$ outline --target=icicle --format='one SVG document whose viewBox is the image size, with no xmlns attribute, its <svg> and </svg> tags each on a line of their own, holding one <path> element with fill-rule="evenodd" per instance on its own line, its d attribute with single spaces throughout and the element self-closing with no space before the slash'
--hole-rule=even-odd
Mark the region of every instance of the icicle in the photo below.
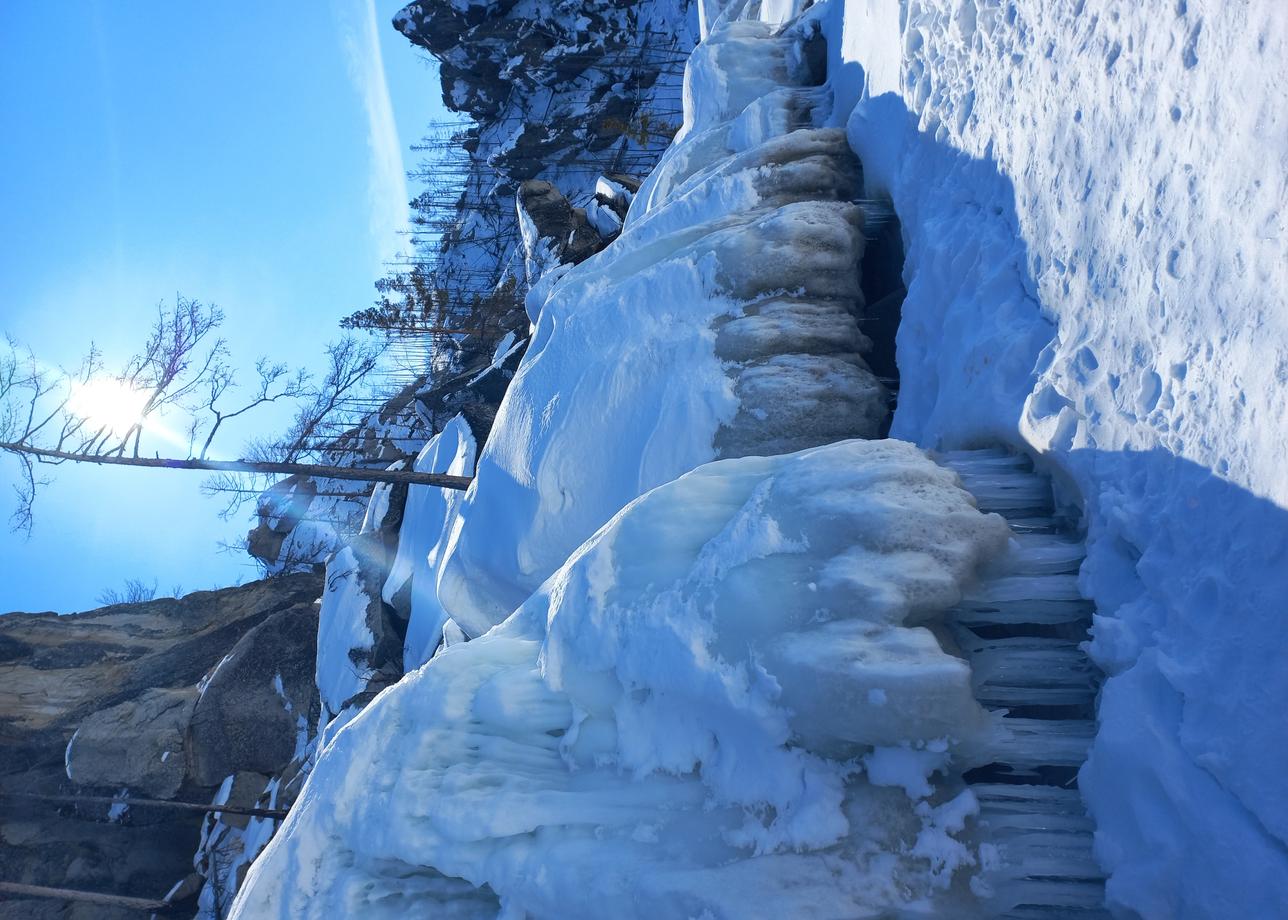
<svg viewBox="0 0 1288 920">
<path fill-rule="evenodd" d="M 1071 788 L 1095 733 L 1094 706 L 1100 676 L 1081 647 L 1094 607 L 1078 593 L 1078 572 L 1085 555 L 1084 546 L 1055 515 L 1050 485 L 1026 457 L 993 449 L 942 453 L 935 459 L 955 471 L 981 510 L 1003 514 L 1015 535 L 1009 548 L 947 617 L 954 642 L 971 667 L 972 686 L 977 700 L 997 717 L 997 734 L 983 757 L 993 762 L 966 775 L 981 807 L 978 829 L 988 856 L 976 890 L 990 907 L 988 916 L 1012 920 L 1054 920 L 1058 918 L 1105 919 L 1103 877 L 1092 855 L 1092 827 L 1076 790 Z"/>
</svg>

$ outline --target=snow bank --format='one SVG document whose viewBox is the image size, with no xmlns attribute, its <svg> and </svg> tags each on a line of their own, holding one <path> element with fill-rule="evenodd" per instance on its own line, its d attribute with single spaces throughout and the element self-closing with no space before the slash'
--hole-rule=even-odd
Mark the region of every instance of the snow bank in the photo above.
<svg viewBox="0 0 1288 920">
<path fill-rule="evenodd" d="M 321 600 L 317 652 L 316 679 L 322 703 L 330 714 L 338 713 L 343 707 L 344 702 L 362 690 L 373 672 L 366 664 L 366 659 L 376 639 L 367 622 L 368 607 L 371 601 L 357 555 L 352 548 L 344 546 L 328 561 L 326 571 L 326 586 Z"/>
<path fill-rule="evenodd" d="M 1288 198 L 1288 83 L 1288 10 L 1281 4 L 1225 4 L 1195 0 L 1166 5 L 918 0 L 833 0 L 810 11 L 828 35 L 836 114 L 863 161 L 869 194 L 889 193 L 903 226 L 907 291 L 898 343 L 901 389 L 892 433 L 927 446 L 968 446 L 995 439 L 1038 453 L 1085 505 L 1089 552 L 1081 586 L 1099 608 L 1093 653 L 1111 675 L 1103 693 L 1101 731 L 1081 783 L 1096 822 L 1111 906 L 1147 917 L 1271 916 L 1288 901 L 1288 798 L 1279 779 L 1288 768 L 1288 724 L 1279 716 L 1288 691 L 1288 672 L 1269 637 L 1280 634 L 1288 589 L 1288 485 L 1282 459 L 1288 447 L 1288 320 L 1283 205 Z"/>
<path fill-rule="evenodd" d="M 337 735 L 311 776 L 287 828 L 254 866 L 237 912 L 254 917 L 398 916 L 451 909 L 450 916 L 495 916 L 499 902 L 538 916 L 734 916 L 877 916 L 893 906 L 955 903 L 967 890 L 956 870 L 980 859 L 965 830 L 977 806 L 958 778 L 991 726 L 972 696 L 967 666 L 941 648 L 932 630 L 935 618 L 958 600 L 976 568 L 1005 549 L 1010 531 L 998 516 L 979 513 L 954 476 L 905 443 L 851 441 L 785 456 L 711 463 L 634 501 L 579 550 L 505 623 L 478 639 L 452 647 L 389 691 Z"/>
</svg>

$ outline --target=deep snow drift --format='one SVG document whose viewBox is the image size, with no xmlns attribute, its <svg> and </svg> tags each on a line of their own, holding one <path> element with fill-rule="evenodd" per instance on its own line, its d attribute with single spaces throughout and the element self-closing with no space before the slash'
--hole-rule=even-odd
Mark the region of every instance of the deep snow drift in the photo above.
<svg viewBox="0 0 1288 920">
<path fill-rule="evenodd" d="M 1280 3 L 1229 4 L 1195 0 L 1164 4 L 831 0 L 812 11 L 828 38 L 836 114 L 863 162 L 868 195 L 889 193 L 905 231 L 907 292 L 898 343 L 902 383 L 892 434 L 930 447 L 973 446 L 992 438 L 1035 452 L 1084 505 L 1089 555 L 1081 586 L 1099 609 L 1092 651 L 1110 676 L 1102 695 L 1098 739 L 1080 783 L 1096 825 L 1111 907 L 1150 918 L 1277 916 L 1288 902 L 1288 724 L 1281 716 L 1288 678 L 1278 644 L 1288 594 L 1288 482 L 1282 461 L 1288 446 L 1288 261 L 1284 256 L 1284 204 L 1288 199 L 1288 7 Z"/>
</svg>

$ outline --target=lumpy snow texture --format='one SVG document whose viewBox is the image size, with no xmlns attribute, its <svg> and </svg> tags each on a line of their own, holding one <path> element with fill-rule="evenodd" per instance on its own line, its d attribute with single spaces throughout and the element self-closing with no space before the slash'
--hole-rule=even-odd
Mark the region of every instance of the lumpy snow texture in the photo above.
<svg viewBox="0 0 1288 920">
<path fill-rule="evenodd" d="M 478 639 L 451 647 L 386 693 L 338 734 L 317 765 L 285 829 L 254 867 L 236 911 L 251 917 L 400 917 L 450 908 L 456 916 L 495 915 L 498 901 L 535 917 L 783 917 L 881 917 L 889 907 L 960 903 L 979 855 L 962 833 L 978 806 L 958 778 L 992 724 L 971 695 L 969 668 L 941 648 L 928 626 L 959 598 L 977 568 L 1006 548 L 1009 530 L 1000 517 L 980 513 L 952 475 L 907 443 L 849 441 L 796 454 L 711 463 L 632 502 L 578 551 L 509 620 Z"/>
<path fill-rule="evenodd" d="M 905 234 L 907 295 L 897 344 L 902 386 L 892 434 L 929 446 L 971 445 L 993 438 L 1039 451 L 1085 504 L 1089 552 L 1081 587 L 1099 606 L 1092 652 L 1107 671 L 1099 735 L 1080 783 L 1094 818 L 1111 908 L 1148 917 L 1278 916 L 1288 900 L 1288 723 L 1282 717 L 1288 674 L 1278 647 L 1288 589 L 1288 486 L 1283 459 L 1288 448 L 1288 350 L 1283 209 L 1288 196 L 1288 7 L 1281 3 L 1225 3 L 1196 0 L 1151 4 L 1030 0 L 831 0 L 808 13 L 827 32 L 836 114 L 863 161 L 869 194 L 889 193 Z"/>
<path fill-rule="evenodd" d="M 326 587 L 321 601 L 316 666 L 316 679 L 322 703 L 332 715 L 343 708 L 344 702 L 362 690 L 373 672 L 364 662 L 374 643 L 374 637 L 366 621 L 369 598 L 364 588 L 358 559 L 352 549 L 346 546 L 339 550 L 327 563 Z"/>
</svg>

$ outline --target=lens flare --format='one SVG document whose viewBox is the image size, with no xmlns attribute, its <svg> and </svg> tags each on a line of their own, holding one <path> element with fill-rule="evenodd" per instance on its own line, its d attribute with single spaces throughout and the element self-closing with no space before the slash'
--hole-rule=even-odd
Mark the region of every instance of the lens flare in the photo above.
<svg viewBox="0 0 1288 920">
<path fill-rule="evenodd" d="M 104 428 L 114 434 L 123 434 L 142 421 L 142 413 L 147 401 L 147 393 L 132 388 L 120 381 L 109 379 L 100 379 L 77 385 L 72 392 L 68 405 L 68 412 L 87 421 L 91 426 Z"/>
</svg>

